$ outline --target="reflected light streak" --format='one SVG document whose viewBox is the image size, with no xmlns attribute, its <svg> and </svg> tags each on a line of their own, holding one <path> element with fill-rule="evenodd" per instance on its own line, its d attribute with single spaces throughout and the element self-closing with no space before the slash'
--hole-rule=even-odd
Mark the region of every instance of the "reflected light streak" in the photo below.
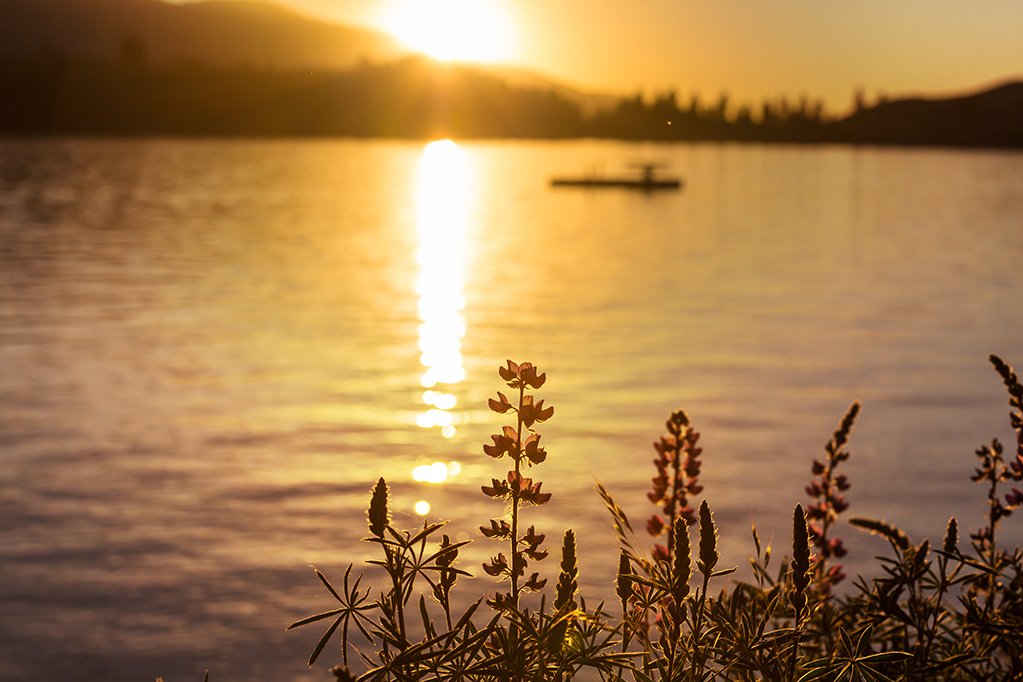
<svg viewBox="0 0 1023 682">
<path fill-rule="evenodd" d="M 457 405 L 457 398 L 449 389 L 466 378 L 460 346 L 467 328 L 462 313 L 465 303 L 463 295 L 469 196 L 469 176 L 464 152 L 449 139 L 430 143 L 422 153 L 418 183 L 417 218 L 419 245 L 417 256 L 419 275 L 416 284 L 418 298 L 420 359 L 425 369 L 420 380 L 425 390 L 421 398 L 428 409 L 417 416 L 416 423 L 423 428 L 438 427 L 446 438 L 455 436 L 458 418 L 452 411 Z"/>
</svg>

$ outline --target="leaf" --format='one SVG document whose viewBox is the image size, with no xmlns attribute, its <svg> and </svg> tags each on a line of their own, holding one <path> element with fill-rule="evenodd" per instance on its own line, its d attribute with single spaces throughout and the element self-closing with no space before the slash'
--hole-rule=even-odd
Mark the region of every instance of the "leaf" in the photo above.
<svg viewBox="0 0 1023 682">
<path fill-rule="evenodd" d="M 343 618 L 339 616 L 332 624 L 320 639 L 313 651 L 308 661 L 308 666 L 311 667 L 319 656 L 327 642 L 339 626 Z"/>
<path fill-rule="evenodd" d="M 868 682 L 896 682 L 879 671 L 878 671 L 866 666 L 859 666 L 854 669 Z"/>
<path fill-rule="evenodd" d="M 879 520 L 856 517 L 848 520 L 850 524 L 873 534 L 878 534 L 884 537 L 904 551 L 911 545 L 908 536 L 898 528 L 886 522 Z"/>
<path fill-rule="evenodd" d="M 973 658 L 973 654 L 958 654 L 947 659 L 925 667 L 919 670 L 920 673 L 929 673 L 938 672 L 946 669 Z"/>
<path fill-rule="evenodd" d="M 428 525 L 421 530 L 408 541 L 408 546 L 413 546 L 426 537 L 447 524 L 447 521 L 440 521 Z"/>
<path fill-rule="evenodd" d="M 333 610 L 321 613 L 301 619 L 293 623 L 286 628 L 286 631 L 335 615 L 342 613 L 343 609 L 333 609 Z"/>
<path fill-rule="evenodd" d="M 867 662 L 871 663 L 878 662 L 889 662 L 901 660 L 912 657 L 912 654 L 902 651 L 887 651 L 858 657 L 856 660 L 860 662 Z"/>
<path fill-rule="evenodd" d="M 1002 573 L 985 564 L 958 553 L 954 554 L 948 553 L 942 550 L 935 549 L 934 552 L 938 554 L 954 560 L 957 560 L 978 570 L 980 570 L 991 575 L 1000 576 L 1003 574 Z"/>
<path fill-rule="evenodd" d="M 819 679 L 830 673 L 830 669 L 825 667 L 819 667 L 805 672 L 798 680 L 798 682 L 808 682 Z"/>
<path fill-rule="evenodd" d="M 437 635 L 431 618 L 427 609 L 424 595 L 421 594 L 419 604 L 420 613 L 424 626 L 425 635 L 429 638 L 435 638 Z"/>
<path fill-rule="evenodd" d="M 314 568 L 314 570 L 319 579 L 338 602 L 343 604 L 344 602 L 337 592 L 330 583 L 323 573 L 322 573 L 317 569 Z"/>
</svg>

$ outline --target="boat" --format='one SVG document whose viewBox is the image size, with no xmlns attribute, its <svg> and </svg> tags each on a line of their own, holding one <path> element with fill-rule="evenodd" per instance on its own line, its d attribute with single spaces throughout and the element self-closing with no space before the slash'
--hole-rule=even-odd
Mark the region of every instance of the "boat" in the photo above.
<svg viewBox="0 0 1023 682">
<path fill-rule="evenodd" d="M 679 178 L 673 177 L 658 176 L 655 171 L 662 165 L 654 163 L 636 163 L 629 165 L 640 170 L 639 176 L 605 176 L 594 174 L 581 177 L 555 177 L 550 180 L 551 187 L 615 188 L 634 189 L 644 191 L 671 190 L 679 190 L 683 184 Z"/>
</svg>

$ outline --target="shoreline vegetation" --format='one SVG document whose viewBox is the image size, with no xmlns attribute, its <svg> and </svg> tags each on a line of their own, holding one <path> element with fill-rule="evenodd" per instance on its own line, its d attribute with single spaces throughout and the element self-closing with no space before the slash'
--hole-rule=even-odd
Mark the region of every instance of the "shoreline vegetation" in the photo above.
<svg viewBox="0 0 1023 682">
<path fill-rule="evenodd" d="M 363 576 L 348 566 L 339 580 L 313 569 L 330 596 L 328 610 L 298 620 L 287 629 L 323 622 L 330 624 L 312 649 L 310 666 L 340 639 L 340 662 L 330 670 L 337 680 L 478 680 L 483 681 L 568 680 L 581 673 L 611 681 L 798 680 L 1022 680 L 1023 669 L 1023 548 L 998 545 L 998 527 L 1023 501 L 1023 385 L 1012 367 L 993 354 L 989 359 L 1008 393 L 1015 443 L 1004 447 L 997 439 L 979 447 L 972 480 L 982 486 L 987 510 L 979 526 L 950 518 L 941 542 L 910 537 L 895 525 L 875 519 L 852 518 L 848 524 L 876 536 L 883 551 L 874 577 L 857 577 L 848 591 L 832 589 L 846 578 L 838 561 L 847 553 L 839 534 L 852 482 L 839 470 L 850 457 L 849 442 L 861 406 L 853 402 L 810 470 L 809 501 L 794 506 L 789 556 L 777 562 L 753 528 L 752 578 L 732 577 L 734 556 L 721 560 L 710 492 L 699 483 L 703 452 L 691 418 L 681 409 L 668 416 L 664 434 L 655 443 L 655 473 L 647 498 L 656 510 L 638 531 L 605 487 L 597 485 L 620 547 L 614 604 L 593 604 L 580 594 L 578 577 L 589 557 L 577 557 L 574 531 L 564 528 L 554 584 L 532 569 L 548 557 L 547 530 L 527 526 L 522 511 L 552 498 L 535 475 L 547 457 L 538 428 L 555 414 L 537 395 L 547 376 L 529 363 L 508 362 L 499 375 L 509 390 L 489 399 L 489 408 L 508 420 L 483 448 L 485 455 L 508 465 L 508 474 L 481 487 L 496 513 L 478 528 L 485 542 L 494 542 L 494 556 L 481 567 L 496 582 L 497 592 L 480 596 L 459 612 L 451 595 L 468 571 L 458 565 L 459 549 L 468 542 L 452 542 L 442 522 L 425 522 L 421 528 L 401 529 L 392 524 L 386 482 L 382 478 L 373 486 L 365 541 L 378 546 L 380 558 L 368 562 L 383 579 L 377 592 L 363 585 Z"/>
<path fill-rule="evenodd" d="M 838 116 L 828 112 L 821 101 L 804 96 L 794 99 L 781 98 L 756 104 L 731 102 L 726 93 L 710 99 L 668 91 L 652 97 L 637 95 L 603 103 L 599 108 L 553 86 L 516 84 L 476 66 L 442 63 L 416 56 L 331 70 L 214 65 L 195 60 L 167 64 L 150 62 L 143 43 L 127 38 L 115 57 L 78 56 L 45 49 L 32 55 L 0 54 L 0 87 L 6 95 L 0 110 L 0 134 L 19 136 L 73 135 L 90 136 L 223 136 L 227 137 L 312 136 L 417 139 L 439 138 L 568 139 L 589 138 L 669 142 L 680 141 L 974 147 L 1023 149 L 1023 82 L 1009 82 L 969 95 L 939 99 L 868 99 L 855 92 L 852 112 Z"/>
</svg>

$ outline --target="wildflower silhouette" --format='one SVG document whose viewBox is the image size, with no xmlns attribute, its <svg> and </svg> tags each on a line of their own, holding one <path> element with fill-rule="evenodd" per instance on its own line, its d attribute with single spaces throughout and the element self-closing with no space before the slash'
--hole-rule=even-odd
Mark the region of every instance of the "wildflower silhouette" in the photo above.
<svg viewBox="0 0 1023 682">
<path fill-rule="evenodd" d="M 510 591 L 486 600 L 495 609 L 518 606 L 521 590 L 541 591 L 547 582 L 534 572 L 520 584 L 530 560 L 541 561 L 548 553 L 540 548 L 546 535 L 536 533 L 533 526 L 521 534 L 521 511 L 524 503 L 540 506 L 551 500 L 551 494 L 541 492 L 542 484 L 522 475 L 523 469 L 542 463 L 546 458 L 546 451 L 540 445 L 541 436 L 532 428 L 553 416 L 554 408 L 534 399 L 529 389 L 537 390 L 545 384 L 546 375 L 527 362 L 520 365 L 508 359 L 506 366 L 498 372 L 509 388 L 518 391 L 514 404 L 501 392 L 487 402 L 490 409 L 498 414 L 515 413 L 515 425 L 505 425 L 500 433 L 491 436 L 493 443 L 483 448 L 485 454 L 496 459 L 507 458 L 512 460 L 513 466 L 504 480 L 492 479 L 492 485 L 480 487 L 483 493 L 491 498 L 510 502 L 510 523 L 502 519 L 490 519 L 489 526 L 481 526 L 480 530 L 487 537 L 508 542 L 509 554 L 500 553 L 483 565 L 483 569 L 492 576 L 510 580 Z"/>
<path fill-rule="evenodd" d="M 657 537 L 667 529 L 674 529 L 677 518 L 682 518 L 691 525 L 696 523 L 695 511 L 688 501 L 690 496 L 699 494 L 703 489 L 698 480 L 701 464 L 699 457 L 702 451 L 697 445 L 700 435 L 691 425 L 688 415 L 682 410 L 675 410 L 666 421 L 667 434 L 653 444 L 657 455 L 653 462 L 657 470 L 657 475 L 651 479 L 652 487 L 647 496 L 649 501 L 660 507 L 665 516 L 654 513 L 648 520 L 646 527 L 650 536 Z M 668 546 L 656 544 L 652 554 L 656 560 L 669 561 L 672 551 L 670 533 Z"/>
<path fill-rule="evenodd" d="M 506 475 L 480 487 L 486 496 L 506 504 L 507 514 L 479 526 L 484 537 L 506 544 L 482 568 L 508 587 L 492 597 L 460 598 L 455 594 L 470 574 L 458 567 L 459 551 L 467 542 L 452 542 L 443 522 L 426 522 L 410 531 L 397 528 L 389 509 L 389 490 L 383 478 L 373 485 L 367 512 L 368 542 L 381 553 L 368 563 L 388 579 L 367 590 L 349 564 L 338 583 L 314 567 L 315 574 L 333 600 L 328 610 L 295 621 L 288 629 L 329 620 L 307 663 L 314 665 L 335 633 L 340 633 L 340 663 L 329 669 L 337 681 L 517 682 L 571 679 L 586 667 L 608 682 L 699 682 L 753 679 L 808 682 L 815 680 L 1023 680 L 1023 549 L 996 545 L 996 530 L 1023 501 L 1023 491 L 1011 485 L 1022 480 L 1023 391 L 1014 369 L 995 355 L 990 359 L 1009 393 L 1010 424 L 1017 434 L 1017 453 L 1008 455 L 997 439 L 979 449 L 973 480 L 986 485 L 985 523 L 961 549 L 957 519 L 949 519 L 940 548 L 925 539 L 917 543 L 894 524 L 870 518 L 850 519 L 850 523 L 885 540 L 892 553 L 880 558 L 880 577 L 858 579 L 844 592 L 832 589 L 841 579 L 842 542 L 833 535 L 835 521 L 848 505 L 844 497 L 850 481 L 834 472 L 850 456 L 845 448 L 860 404 L 853 403 L 825 447 L 826 461 L 814 461 L 809 507 L 794 506 L 791 553 L 772 574 L 770 545 L 764 548 L 754 526 L 753 580 L 735 579 L 725 587 L 716 582 L 736 569 L 721 567 L 718 527 L 706 498 L 694 512 L 693 497 L 701 493 L 698 435 L 681 409 L 667 419 L 667 434 L 655 444 L 657 475 L 648 498 L 666 517 L 652 516 L 647 529 L 655 538 L 667 531 L 667 544 L 652 551 L 637 539 L 626 513 L 599 482 L 596 488 L 611 516 L 619 550 L 613 590 L 621 606 L 620 618 L 605 611 L 602 603 L 590 609 L 580 591 L 580 559 L 574 531 L 564 531 L 558 580 L 553 587 L 527 568 L 547 557 L 544 534 L 522 520 L 525 509 L 546 503 L 551 497 L 527 473 L 548 458 L 536 428 L 554 414 L 535 394 L 547 380 L 531 363 L 508 363 L 498 371 L 513 397 L 499 393 L 487 403 L 494 412 L 516 417 L 483 446 L 486 457 L 511 461 Z M 520 598 L 524 592 L 538 592 L 539 607 L 527 609 Z M 358 675 L 350 667 L 357 660 L 367 668 Z M 690 531 L 698 531 L 698 544 L 691 544 Z"/>
<path fill-rule="evenodd" d="M 806 488 L 806 493 L 816 501 L 806 509 L 806 515 L 810 522 L 807 526 L 810 538 L 816 550 L 815 569 L 821 576 L 821 582 L 826 592 L 845 578 L 841 564 L 827 565 L 829 559 L 842 557 L 847 553 L 842 540 L 829 534 L 838 516 L 850 506 L 843 494 L 851 485 L 845 475 L 834 475 L 839 464 L 849 459 L 850 455 L 844 447 L 848 441 L 851 430 L 860 409 L 860 403 L 854 402 L 850 406 L 832 437 L 825 446 L 826 458 L 824 462 L 813 460 L 812 471 L 815 477 Z"/>
</svg>

